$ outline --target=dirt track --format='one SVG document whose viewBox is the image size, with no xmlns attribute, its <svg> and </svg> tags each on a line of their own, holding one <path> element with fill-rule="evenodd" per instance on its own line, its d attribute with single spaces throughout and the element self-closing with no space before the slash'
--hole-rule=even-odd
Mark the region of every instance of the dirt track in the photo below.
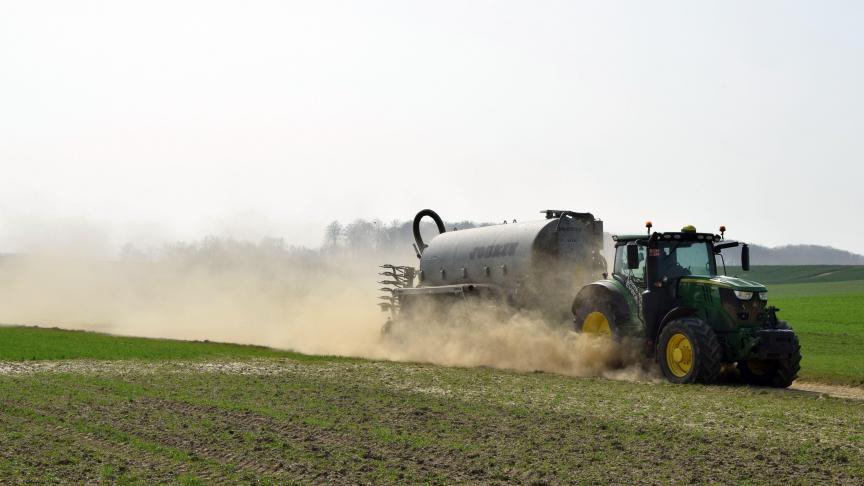
<svg viewBox="0 0 864 486">
<path fill-rule="evenodd" d="M 838 398 L 858 400 L 864 400 L 864 388 L 838 385 L 834 385 L 810 382 L 805 382 L 797 381 L 788 389 L 798 391 L 822 394 Z"/>
</svg>

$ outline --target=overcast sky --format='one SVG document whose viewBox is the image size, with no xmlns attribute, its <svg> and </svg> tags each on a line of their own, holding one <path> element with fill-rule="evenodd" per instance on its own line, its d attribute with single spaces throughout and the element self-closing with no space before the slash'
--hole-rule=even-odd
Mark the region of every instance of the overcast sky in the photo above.
<svg viewBox="0 0 864 486">
<path fill-rule="evenodd" d="M 299 244 L 318 245 L 326 222 L 359 218 L 406 219 L 425 206 L 438 210 L 445 218 L 491 221 L 534 218 L 545 207 L 594 212 L 613 231 L 640 231 L 647 218 L 660 230 L 692 224 L 705 231 L 727 224 L 730 236 L 761 244 L 818 243 L 864 253 L 864 167 L 864 2 L 678 2 L 318 1 L 0 1 L 0 17 L 0 251 L 28 250 L 46 243 L 116 246 L 130 240 L 142 244 L 214 234 L 251 238 L 277 235 Z"/>
</svg>

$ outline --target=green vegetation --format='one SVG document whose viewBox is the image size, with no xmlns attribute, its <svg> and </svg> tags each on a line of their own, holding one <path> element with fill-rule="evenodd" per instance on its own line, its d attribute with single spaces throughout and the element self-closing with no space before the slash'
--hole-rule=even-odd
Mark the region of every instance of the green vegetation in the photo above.
<svg viewBox="0 0 864 486">
<path fill-rule="evenodd" d="M 766 284 L 811 283 L 854 281 L 864 281 L 864 266 L 824 265 L 779 265 L 775 266 L 752 266 L 750 272 L 743 272 L 739 267 L 727 267 L 728 275 L 735 275 Z"/>
<path fill-rule="evenodd" d="M 777 298 L 804 297 L 832 296 L 839 295 L 859 295 L 864 296 L 864 280 L 858 280 L 856 281 L 843 281 L 819 283 L 801 283 L 779 284 L 768 284 L 770 300 Z"/>
<path fill-rule="evenodd" d="M 99 333 L 63 330 L 55 328 L 15 327 L 0 326 L 0 361 L 76 359 L 82 358 L 89 359 L 120 360 L 128 359 L 151 360 L 179 359 L 186 360 L 215 359 L 234 359 L 274 357 L 285 357 L 302 360 L 317 359 L 316 358 L 285 351 L 278 351 L 267 347 L 193 341 L 184 341 L 113 336 Z"/>
<path fill-rule="evenodd" d="M 765 483 L 860 483 L 864 478 L 864 402 L 823 397 L 812 393 L 744 387 L 633 383 L 485 369 L 464 369 L 395 363 L 322 359 L 311 363 L 277 358 L 246 361 L 242 368 L 211 362 L 106 362 L 72 361 L 65 371 L 0 374 L 0 483 L 142 483 L 208 484 L 222 481 L 264 484 L 305 483 L 680 483 L 758 484 Z"/>
</svg>

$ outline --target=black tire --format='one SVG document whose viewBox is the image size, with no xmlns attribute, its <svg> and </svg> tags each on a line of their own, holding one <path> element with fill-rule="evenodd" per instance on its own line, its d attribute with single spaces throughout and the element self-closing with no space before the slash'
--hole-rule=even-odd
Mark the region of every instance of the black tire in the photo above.
<svg viewBox="0 0 864 486">
<path fill-rule="evenodd" d="M 615 311 L 611 304 L 603 301 L 598 302 L 593 302 L 589 305 L 582 305 L 574 314 L 574 327 L 575 331 L 580 333 L 585 332 L 584 326 L 589 315 L 593 313 L 599 313 L 605 318 L 609 328 L 611 337 L 615 338 L 620 337 L 618 323 Z"/>
<path fill-rule="evenodd" d="M 778 388 L 787 388 L 792 384 L 800 370 L 800 363 L 801 359 L 800 346 L 797 336 L 793 335 L 794 350 L 791 356 L 778 360 L 747 360 L 738 362 L 737 366 L 742 378 L 746 383 L 759 386 L 766 386 Z M 778 321 L 778 329 L 792 329 L 786 321 Z"/>
<path fill-rule="evenodd" d="M 704 322 L 697 318 L 687 317 L 671 321 L 664 327 L 659 337 L 656 351 L 658 363 L 665 378 L 672 383 L 696 383 L 711 384 L 718 380 L 722 366 L 722 348 L 714 331 Z M 669 363 L 667 356 L 667 348 L 671 339 L 680 339 L 675 335 L 684 335 L 689 342 L 691 352 L 689 357 L 689 367 L 682 376 L 682 364 Z"/>
</svg>

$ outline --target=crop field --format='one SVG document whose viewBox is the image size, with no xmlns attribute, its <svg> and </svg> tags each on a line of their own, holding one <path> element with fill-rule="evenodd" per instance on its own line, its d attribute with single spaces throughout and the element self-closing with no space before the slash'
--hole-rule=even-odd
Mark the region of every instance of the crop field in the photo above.
<svg viewBox="0 0 864 486">
<path fill-rule="evenodd" d="M 830 282 L 843 282 L 858 281 L 859 284 L 864 283 L 864 266 L 844 265 L 778 265 L 774 266 L 753 266 L 749 272 L 742 272 L 740 267 L 728 267 L 728 273 L 740 276 L 767 284 L 809 283 L 814 284 Z"/>
<path fill-rule="evenodd" d="M 864 290 L 863 280 L 801 281 L 770 283 L 770 299 L 801 336 L 804 358 L 799 389 L 779 390 L 736 385 L 678 386 L 656 381 L 629 382 L 481 368 L 460 368 L 307 355 L 255 346 L 133 338 L 45 328 L 0 327 L 0 484 L 89 483 L 123 484 L 308 483 L 584 483 L 861 484 L 864 480 Z"/>
<path fill-rule="evenodd" d="M 688 386 L 571 378 L 556 375 L 300 356 L 217 360 L 203 356 L 183 361 L 140 359 L 103 361 L 85 360 L 5 362 L 0 381 L 0 482 L 28 484 L 62 482 L 211 484 L 218 481 L 271 483 L 452 482 L 615 482 L 854 483 L 864 479 L 864 402 L 832 398 L 813 393 L 732 386 Z"/>
</svg>

